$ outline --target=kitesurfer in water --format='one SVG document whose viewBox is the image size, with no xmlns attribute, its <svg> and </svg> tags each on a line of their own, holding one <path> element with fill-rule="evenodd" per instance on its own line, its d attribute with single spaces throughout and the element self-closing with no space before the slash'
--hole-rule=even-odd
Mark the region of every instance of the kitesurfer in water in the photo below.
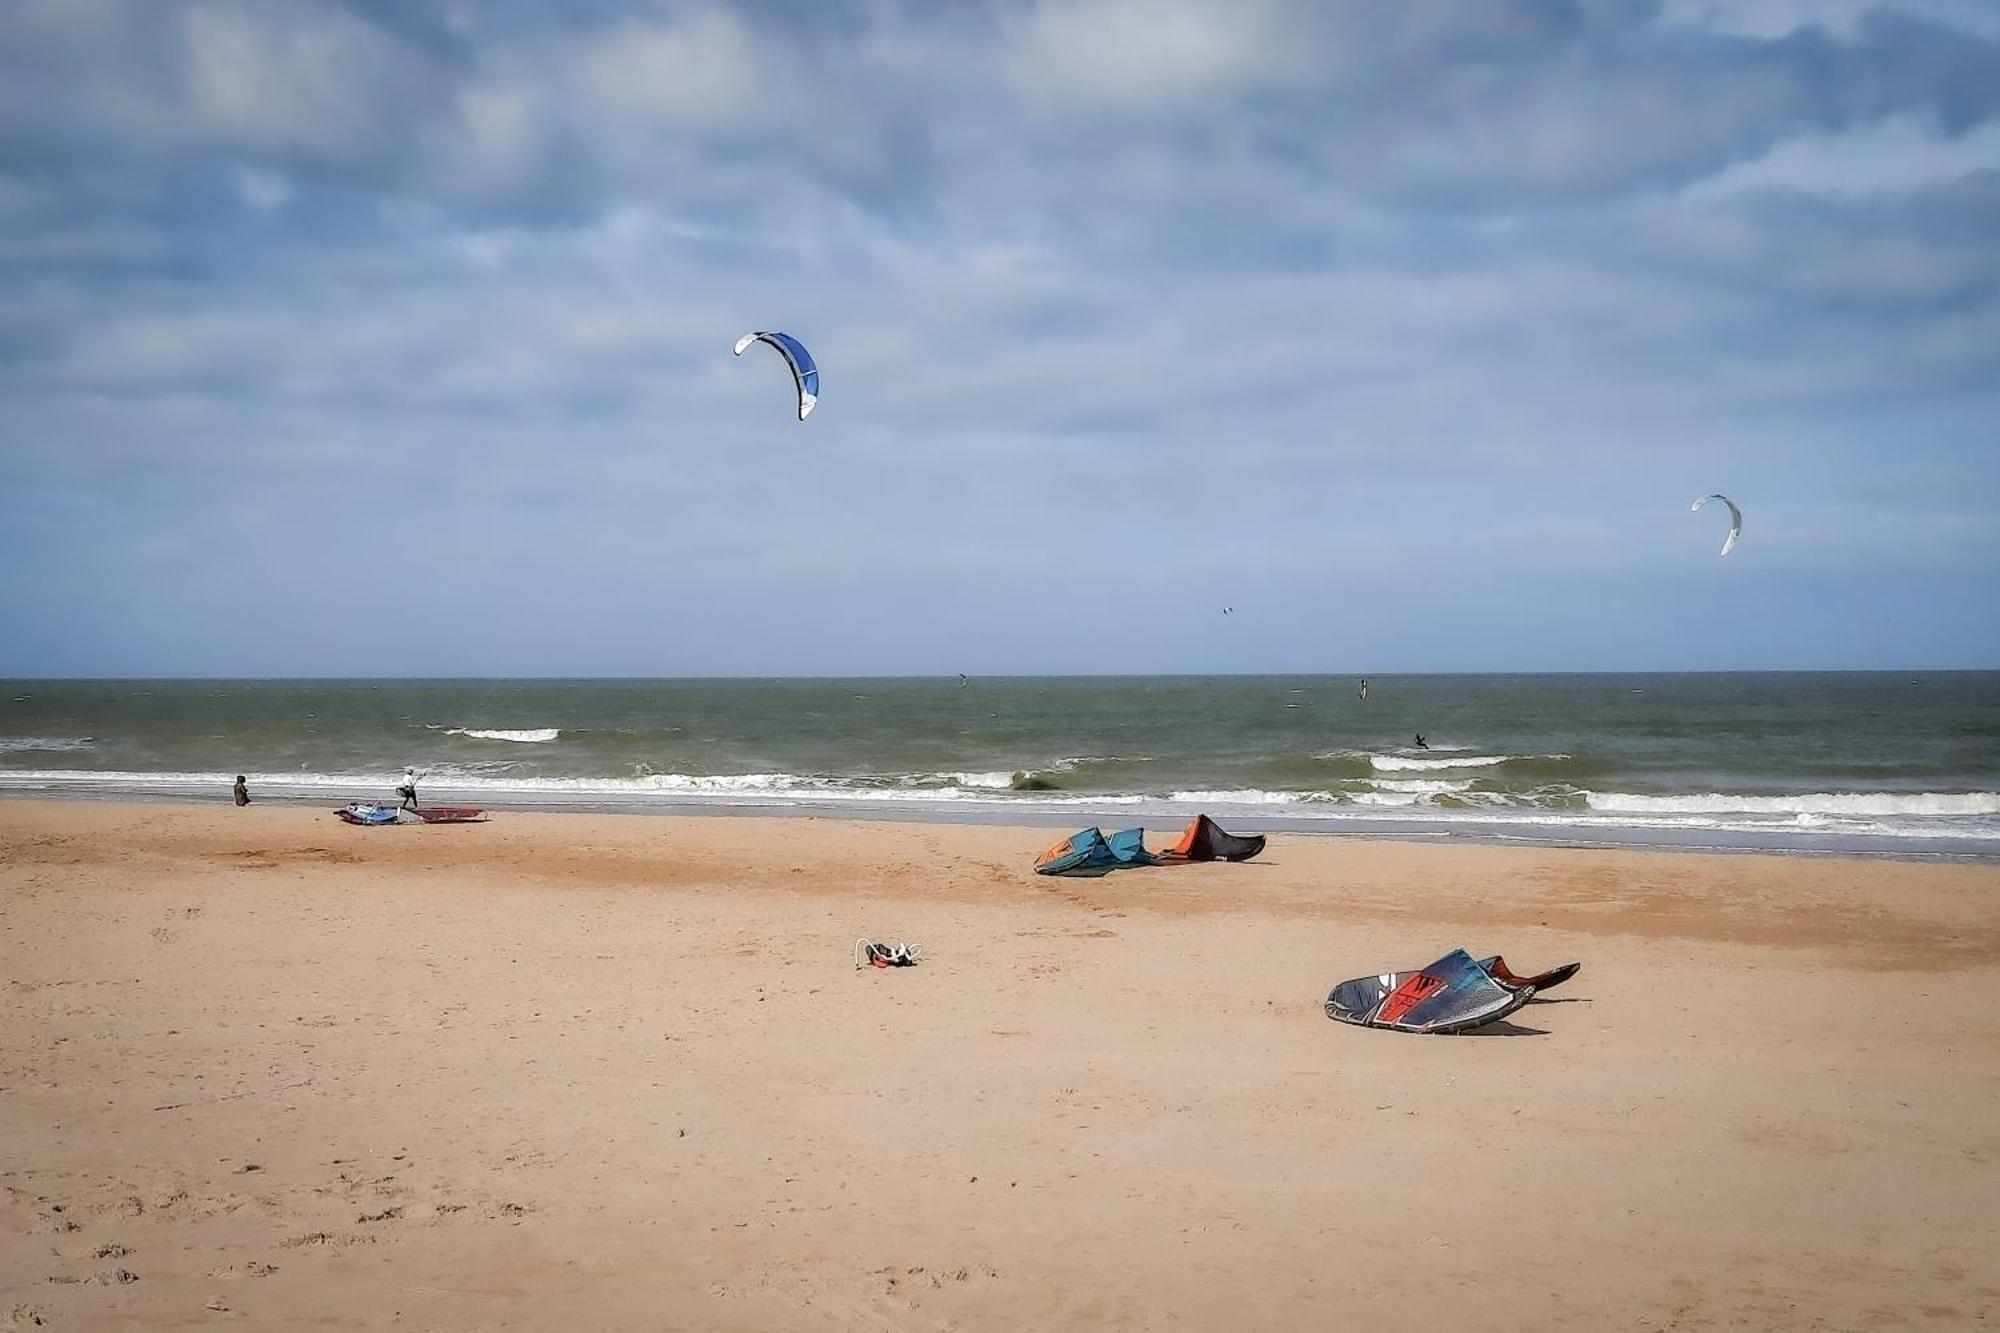
<svg viewBox="0 0 2000 1333">
<path fill-rule="evenodd" d="M 239 807 L 248 805 L 251 799 L 247 791 L 247 785 L 245 775 L 235 775 L 233 790 L 234 803 Z"/>
<path fill-rule="evenodd" d="M 396 790 L 403 802 L 398 809 L 407 809 L 413 812 L 418 811 L 416 781 L 413 768 L 406 768 L 404 778 Z"/>
<path fill-rule="evenodd" d="M 1368 686 L 1368 681 L 1364 678 L 1359 681 L 1358 692 L 1358 698 L 1365 700 L 1367 698 Z"/>
<path fill-rule="evenodd" d="M 1417 733 L 1414 738 L 1416 747 L 1423 749 L 1429 748 L 1425 739 L 1421 733 Z"/>
</svg>

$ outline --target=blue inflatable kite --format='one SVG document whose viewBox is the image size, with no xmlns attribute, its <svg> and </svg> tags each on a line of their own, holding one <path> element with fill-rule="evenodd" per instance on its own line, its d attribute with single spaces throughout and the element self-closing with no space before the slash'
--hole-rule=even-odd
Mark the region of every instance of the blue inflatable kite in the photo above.
<svg viewBox="0 0 2000 1333">
<path fill-rule="evenodd" d="M 760 331 L 744 335 L 735 343 L 734 354 L 739 357 L 754 343 L 761 341 L 773 347 L 784 357 L 794 376 L 798 397 L 798 416 L 802 422 L 809 416 L 815 406 L 819 391 L 819 375 L 814 360 L 802 343 L 787 333 Z"/>
</svg>

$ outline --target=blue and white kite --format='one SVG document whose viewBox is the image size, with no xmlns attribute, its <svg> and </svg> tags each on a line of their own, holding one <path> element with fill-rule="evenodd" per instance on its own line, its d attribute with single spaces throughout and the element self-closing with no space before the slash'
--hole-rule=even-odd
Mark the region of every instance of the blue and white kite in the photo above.
<svg viewBox="0 0 2000 1333">
<path fill-rule="evenodd" d="M 785 333 L 760 331 L 744 335 L 735 343 L 734 354 L 739 357 L 755 342 L 762 341 L 772 346 L 784 357 L 794 376 L 798 395 L 798 416 L 802 422 L 810 415 L 816 403 L 819 391 L 819 375 L 814 361 L 807 349 L 795 338 Z"/>
<path fill-rule="evenodd" d="M 1692 505 L 1692 511 L 1698 511 L 1710 500 L 1720 500 L 1728 509 L 1731 516 L 1731 526 L 1719 554 L 1725 557 L 1733 550 L 1740 536 L 1742 525 L 1742 514 L 1738 506 L 1726 496 L 1719 493 L 1715 493 L 1696 499 Z"/>
</svg>

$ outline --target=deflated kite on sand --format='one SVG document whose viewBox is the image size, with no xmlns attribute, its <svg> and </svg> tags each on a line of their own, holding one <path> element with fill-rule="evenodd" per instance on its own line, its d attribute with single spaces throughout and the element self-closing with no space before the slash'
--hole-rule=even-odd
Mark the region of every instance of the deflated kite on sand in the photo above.
<svg viewBox="0 0 2000 1333">
<path fill-rule="evenodd" d="M 1263 852 L 1266 840 L 1262 835 L 1239 836 L 1226 833 L 1206 815 L 1196 815 L 1175 844 L 1161 853 L 1148 852 L 1143 843 L 1143 828 L 1124 829 L 1109 835 L 1094 827 L 1082 830 L 1047 848 L 1035 862 L 1036 873 L 1047 875 L 1100 876 L 1116 869 L 1217 860 L 1245 861 Z"/>
<path fill-rule="evenodd" d="M 1384 973 L 1343 982 L 1333 988 L 1324 1005 L 1329 1018 L 1358 1025 L 1418 1033 L 1447 1034 L 1470 1030 L 1506 1017 L 1534 997 L 1538 989 L 1553 988 L 1576 974 L 1581 964 L 1572 963 L 1532 977 L 1522 977 L 1510 971 L 1500 956 L 1477 961 L 1461 948 L 1420 970 Z"/>
</svg>

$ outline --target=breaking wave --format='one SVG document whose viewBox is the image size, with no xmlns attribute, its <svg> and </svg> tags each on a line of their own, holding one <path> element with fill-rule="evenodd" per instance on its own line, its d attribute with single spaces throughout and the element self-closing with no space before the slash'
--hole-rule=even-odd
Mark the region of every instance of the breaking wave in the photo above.
<svg viewBox="0 0 2000 1333">
<path fill-rule="evenodd" d="M 1378 779 L 1369 784 L 1374 791 L 1405 793 L 1420 795 L 1435 795 L 1465 791 L 1472 786 L 1472 779 Z"/>
<path fill-rule="evenodd" d="M 1564 754 L 1525 755 L 1472 755 L 1434 758 L 1397 755 L 1374 754 L 1369 756 L 1372 769 L 1387 772 L 1410 771 L 1429 771 L 1472 768 L 1492 768 L 1510 765 L 1567 761 L 1571 757 Z"/>
<path fill-rule="evenodd" d="M 559 739 L 561 732 L 559 728 L 513 729 L 488 729 L 451 727 L 442 729 L 448 736 L 463 736 L 476 739 L 522 743 L 549 743 Z"/>
<path fill-rule="evenodd" d="M 984 790 L 1010 790 L 1021 775 L 1010 771 L 991 771 L 987 772 L 963 772 L 919 775 L 912 785 L 927 785 L 934 784 Z"/>
<path fill-rule="evenodd" d="M 0 737 L 0 752 L 68 752 L 86 749 L 94 744 L 94 737 Z"/>
<path fill-rule="evenodd" d="M 1234 790 L 1197 790 L 1175 791 L 1165 798 L 1172 801 L 1200 804 L 1241 806 L 1303 804 L 1331 799 L 1328 794 L 1296 791 L 1270 791 L 1258 789 L 1238 789 Z"/>
<path fill-rule="evenodd" d="M 2000 815 L 2000 793 L 1823 793 L 1771 796 L 1708 793 L 1666 796 L 1586 792 L 1588 808 L 1609 813 L 1659 814 L 1762 814 L 1801 817 L 1955 817 Z"/>
</svg>

